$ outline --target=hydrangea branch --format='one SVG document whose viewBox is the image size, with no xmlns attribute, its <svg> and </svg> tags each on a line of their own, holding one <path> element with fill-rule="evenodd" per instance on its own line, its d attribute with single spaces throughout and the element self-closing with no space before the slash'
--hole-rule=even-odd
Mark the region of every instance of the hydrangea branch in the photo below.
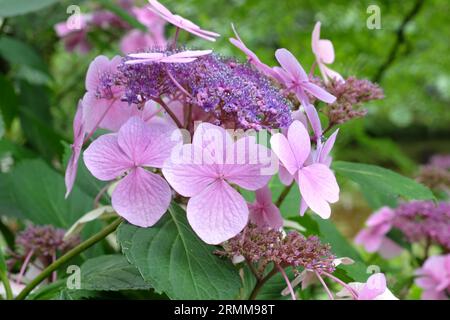
<svg viewBox="0 0 450 320">
<path fill-rule="evenodd" d="M 93 236 L 81 243 L 77 246 L 56 260 L 46 268 L 36 277 L 20 292 L 16 298 L 16 300 L 22 300 L 26 298 L 31 291 L 43 281 L 47 278 L 56 270 L 74 257 L 81 253 L 105 238 L 110 234 L 115 231 L 122 221 L 122 218 L 118 218 L 99 232 Z"/>
<path fill-rule="evenodd" d="M 278 271 L 276 266 L 274 266 L 272 270 L 264 277 L 260 280 L 257 280 L 257 282 L 249 297 L 249 300 L 255 300 L 259 292 L 266 282 L 275 275 Z"/>
</svg>

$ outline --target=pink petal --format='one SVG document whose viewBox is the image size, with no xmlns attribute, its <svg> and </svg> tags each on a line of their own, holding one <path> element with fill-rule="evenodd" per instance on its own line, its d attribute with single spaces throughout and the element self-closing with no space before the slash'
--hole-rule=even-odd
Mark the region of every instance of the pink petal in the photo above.
<svg viewBox="0 0 450 320">
<path fill-rule="evenodd" d="M 65 180 L 66 192 L 65 197 L 66 199 L 69 195 L 73 187 L 75 180 L 77 172 L 79 158 L 81 151 L 81 147 L 76 147 L 72 144 L 72 153 L 68 161 L 65 174 Z"/>
<path fill-rule="evenodd" d="M 310 137 L 304 125 L 299 121 L 293 121 L 289 127 L 287 135 L 292 152 L 293 152 L 297 162 L 297 168 L 301 168 L 308 157 L 311 151 L 311 146 Z"/>
<path fill-rule="evenodd" d="M 330 64 L 334 62 L 335 57 L 333 45 L 331 41 L 329 40 L 320 40 L 318 43 L 318 51 L 321 61 L 327 64 Z"/>
<path fill-rule="evenodd" d="M 255 137 L 243 137 L 226 150 L 226 163 L 223 167 L 223 175 L 226 180 L 248 190 L 256 190 L 267 184 L 273 174 L 273 170 L 271 170 L 271 165 L 276 162 L 271 151 L 262 145 L 257 144 Z"/>
<path fill-rule="evenodd" d="M 71 191 L 73 187 L 76 176 L 78 166 L 78 162 L 84 140 L 85 134 L 83 123 L 83 107 L 81 99 L 78 104 L 76 113 L 74 117 L 73 124 L 74 143 L 71 146 L 72 150 L 72 154 L 68 162 L 66 170 L 65 178 L 66 192 L 65 197 L 67 198 Z"/>
<path fill-rule="evenodd" d="M 340 81 L 344 82 L 344 78 L 337 72 L 322 64 L 320 64 L 319 67 L 323 77 L 326 83 L 327 83 L 327 79 L 331 79 L 335 81 Z"/>
<path fill-rule="evenodd" d="M 318 20 L 315 25 L 312 33 L 311 44 L 313 53 L 317 56 L 318 54 L 318 45 L 320 38 L 320 32 L 321 24 Z"/>
<path fill-rule="evenodd" d="M 180 52 L 179 52 L 169 56 L 167 57 L 174 58 L 191 58 L 198 57 L 211 54 L 212 52 L 212 50 L 188 50 Z"/>
<path fill-rule="evenodd" d="M 375 232 L 372 229 L 368 228 L 360 231 L 359 232 L 355 238 L 355 243 L 364 246 L 365 250 L 370 253 L 378 251 L 385 236 Z"/>
<path fill-rule="evenodd" d="M 156 61 L 164 57 L 164 55 L 163 53 L 155 52 L 146 52 L 142 53 L 133 53 L 128 55 L 129 57 L 137 59 L 145 59 L 154 60 Z"/>
<path fill-rule="evenodd" d="M 100 55 L 95 58 L 90 64 L 87 73 L 85 82 L 86 90 L 95 92 L 99 84 L 99 77 L 104 73 L 112 73 L 116 71 L 118 66 L 121 62 L 121 57 L 116 55 L 113 59 L 109 60 L 106 56 Z"/>
<path fill-rule="evenodd" d="M 339 200 L 339 187 L 331 170 L 323 164 L 315 163 L 299 170 L 298 177 L 299 188 L 302 197 L 311 209 L 325 219 L 329 218 L 331 211 L 328 202 L 333 203 Z"/>
<path fill-rule="evenodd" d="M 404 250 L 403 248 L 396 243 L 390 239 L 386 237 L 384 237 L 378 250 L 378 251 L 382 257 L 386 259 L 390 259 L 395 257 L 401 254 Z"/>
<path fill-rule="evenodd" d="M 148 125 L 140 117 L 132 117 L 121 127 L 118 133 L 118 144 L 123 151 L 129 158 L 133 160 L 134 165 L 141 166 L 148 166 L 160 168 L 162 167 L 164 162 L 168 159 L 174 146 L 180 142 L 181 136 L 178 131 L 170 132 L 170 128 L 163 125 L 156 124 Z"/>
<path fill-rule="evenodd" d="M 383 273 L 377 273 L 370 276 L 365 285 L 362 289 L 358 294 L 358 300 L 373 300 L 378 296 L 382 294 L 386 291 L 386 279 Z"/>
<path fill-rule="evenodd" d="M 329 155 L 334 145 L 339 129 L 337 129 L 327 140 L 324 144 L 320 152 L 319 161 L 321 163 L 327 164 L 325 163 L 328 161 Z"/>
<path fill-rule="evenodd" d="M 226 150 L 233 150 L 233 140 L 230 134 L 223 128 L 209 123 L 203 122 L 196 128 L 193 138 L 193 145 L 202 149 L 208 156 L 208 158 L 213 159 L 216 164 L 226 164 Z"/>
<path fill-rule="evenodd" d="M 112 100 L 101 99 L 97 99 L 94 92 L 87 92 L 83 98 L 83 120 L 86 132 L 90 132 L 97 128 L 101 128 L 113 131 L 118 131 L 122 124 L 126 122 L 136 107 L 129 105 L 125 102 L 111 99 Z"/>
<path fill-rule="evenodd" d="M 285 167 L 281 164 L 279 166 L 279 178 L 282 184 L 288 186 L 293 183 L 294 177 L 294 176 L 289 173 Z"/>
<path fill-rule="evenodd" d="M 308 208 L 308 205 L 304 199 L 305 198 L 301 198 L 300 203 L 299 215 L 302 216 L 303 216 Z"/>
<path fill-rule="evenodd" d="M 148 227 L 154 225 L 162 216 L 166 211 L 169 206 L 171 199 L 171 191 L 169 186 L 165 180 L 160 176 L 138 167 L 133 170 L 124 178 L 119 182 L 112 195 L 112 205 L 119 215 L 123 217 L 132 224 L 141 227 Z"/>
<path fill-rule="evenodd" d="M 267 205 L 271 203 L 272 203 L 272 195 L 268 185 L 265 186 L 255 191 L 256 202 L 257 202 L 262 205 Z"/>
<path fill-rule="evenodd" d="M 280 160 L 283 166 L 288 172 L 290 175 L 294 175 L 297 171 L 299 167 L 296 158 L 287 138 L 280 133 L 276 133 L 271 137 L 270 142 L 272 150 L 277 156 Z"/>
<path fill-rule="evenodd" d="M 308 77 L 306 73 L 303 68 L 295 57 L 291 52 L 284 48 L 276 50 L 275 54 L 276 58 L 284 70 L 291 75 L 292 78 L 298 81 L 303 80 L 308 80 Z"/>
<path fill-rule="evenodd" d="M 331 103 L 335 102 L 336 98 L 336 97 L 332 95 L 325 90 L 318 86 L 310 82 L 303 84 L 304 89 L 313 95 L 320 100 L 321 100 L 327 103 Z"/>
<path fill-rule="evenodd" d="M 249 217 L 250 221 L 260 227 L 268 227 L 276 229 L 282 228 L 283 224 L 283 220 L 279 209 L 272 203 L 265 205 L 262 209 L 259 206 L 249 205 Z"/>
<path fill-rule="evenodd" d="M 155 0 L 149 0 L 150 5 L 156 10 L 163 15 L 169 17 L 173 16 L 172 12 L 169 10 L 163 5 L 157 1 Z"/>
<path fill-rule="evenodd" d="M 174 190 L 183 196 L 187 197 L 191 197 L 199 194 L 215 181 L 219 175 L 219 170 L 216 164 L 205 164 L 202 157 L 207 155 L 203 153 L 201 148 L 189 144 L 181 146 L 179 150 L 174 150 L 169 160 L 164 165 L 162 171 L 164 176 Z"/>
<path fill-rule="evenodd" d="M 134 166 L 134 164 L 119 146 L 117 136 L 116 134 L 105 134 L 96 139 L 85 151 L 83 155 L 85 164 L 88 169 L 97 179 L 107 181 L 112 180 L 123 174 L 129 169 Z"/>
<path fill-rule="evenodd" d="M 367 226 L 372 227 L 378 226 L 383 224 L 387 224 L 390 225 L 392 220 L 393 219 L 395 214 L 394 210 L 388 207 L 382 207 L 374 213 L 367 219 L 366 224 Z"/>
<path fill-rule="evenodd" d="M 310 138 L 308 133 L 303 125 L 300 121 L 293 121 L 288 130 L 288 138 L 279 133 L 272 136 L 270 141 L 272 150 L 274 152 L 291 175 L 294 175 L 298 169 L 302 167 L 305 161 L 309 155 L 311 150 Z"/>
<path fill-rule="evenodd" d="M 106 56 L 100 55 L 95 58 L 90 64 L 86 75 L 85 86 L 87 91 L 96 91 L 99 83 L 99 76 L 100 76 L 105 72 L 109 70 L 110 61 L 109 60 Z"/>
<path fill-rule="evenodd" d="M 200 238 L 207 243 L 212 244 L 219 244 L 235 236 L 244 228 L 247 223 L 249 213 L 247 205 L 243 197 L 235 190 L 222 180 L 218 180 L 202 192 L 189 200 L 187 207 L 187 217 L 189 222 L 193 229 Z"/>
</svg>

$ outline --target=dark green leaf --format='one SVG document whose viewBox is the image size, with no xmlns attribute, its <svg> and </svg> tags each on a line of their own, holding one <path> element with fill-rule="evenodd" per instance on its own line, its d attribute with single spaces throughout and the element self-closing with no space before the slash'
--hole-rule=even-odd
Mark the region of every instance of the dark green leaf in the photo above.
<svg viewBox="0 0 450 320">
<path fill-rule="evenodd" d="M 4 136 L 5 132 L 5 125 L 2 114 L 2 113 L 0 109 L 0 139 Z"/>
<path fill-rule="evenodd" d="M 0 272 L 4 272 L 5 273 L 7 271 L 6 262 L 4 257 L 2 248 L 0 248 Z"/>
<path fill-rule="evenodd" d="M 64 197 L 65 189 L 64 178 L 52 169 L 42 160 L 22 160 L 10 173 L 0 175 L 0 194 L 2 194 L 0 201 L 10 201 L 6 203 L 0 203 L 0 208 L 4 214 L 8 214 L 8 211 L 4 212 L 5 208 L 11 207 L 20 212 L 22 216 L 27 218 L 36 224 L 51 224 L 58 227 L 68 228 L 81 216 L 92 209 L 93 200 L 75 186 L 72 192 L 73 194 L 71 198 L 66 200 Z M 9 194 L 9 197 L 3 197 L 3 194 Z"/>
<path fill-rule="evenodd" d="M 131 265 L 123 255 L 106 255 L 87 260 L 81 267 L 81 289 L 88 290 L 108 291 L 148 289 L 152 287 L 147 283 L 146 283 L 135 266 Z"/>
<path fill-rule="evenodd" d="M 365 196 L 370 203 L 377 207 L 388 204 L 392 204 L 393 197 L 402 197 L 408 200 L 427 200 L 434 199 L 433 193 L 425 186 L 413 180 L 387 169 L 372 165 L 339 161 L 333 162 L 333 168 L 337 173 L 346 177 L 357 183 L 361 186 Z M 372 201 L 372 197 L 377 200 Z"/>
<path fill-rule="evenodd" d="M 63 153 L 63 148 L 60 142 L 63 138 L 60 134 L 54 131 L 52 127 L 52 116 L 50 110 L 50 103 L 48 95 L 47 88 L 40 86 L 33 86 L 22 80 L 20 84 L 21 93 L 20 98 L 20 116 L 22 128 L 29 143 L 44 156 L 48 159 L 52 159 L 54 155 L 59 155 Z"/>
<path fill-rule="evenodd" d="M 172 299 L 231 299 L 237 297 L 240 286 L 240 278 L 236 270 L 229 261 L 223 260 L 213 254 L 215 247 L 204 243 L 195 235 L 188 223 L 184 212 L 177 204 L 172 204 L 165 216 L 154 226 L 150 228 L 141 228 L 125 223 L 120 226 L 118 232 L 118 239 L 123 252 L 131 263 L 137 267 L 143 276 L 157 292 L 164 292 Z"/>
<path fill-rule="evenodd" d="M 9 128 L 13 119 L 18 113 L 18 108 L 19 102 L 16 93 L 12 84 L 7 78 L 0 74 L 0 97 L 1 95 L 0 104 L 0 111 L 2 112 L 4 121 L 7 129 Z"/>
<path fill-rule="evenodd" d="M 48 74 L 47 66 L 35 49 L 26 43 L 14 38 L 6 36 L 2 36 L 0 39 L 0 55 L 7 61 L 14 66 L 19 67 L 25 65 L 33 69 L 38 70 L 44 73 Z M 33 1 L 27 1 L 30 2 L 35 2 Z"/>
</svg>

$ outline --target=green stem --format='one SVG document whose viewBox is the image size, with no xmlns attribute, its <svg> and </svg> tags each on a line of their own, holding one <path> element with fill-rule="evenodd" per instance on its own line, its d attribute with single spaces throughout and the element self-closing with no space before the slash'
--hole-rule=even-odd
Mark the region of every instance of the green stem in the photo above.
<svg viewBox="0 0 450 320">
<path fill-rule="evenodd" d="M 284 188 L 278 198 L 275 204 L 277 207 L 280 207 L 283 202 L 284 201 L 286 197 L 289 193 L 294 184 L 295 183 L 291 183 L 290 185 L 284 187 Z"/>
<path fill-rule="evenodd" d="M 5 289 L 6 297 L 7 300 L 12 300 L 13 298 L 13 293 L 11 288 L 9 278 L 8 280 L 7 274 L 6 272 L 0 271 L 0 282 L 4 282 L 3 283 Z"/>
<path fill-rule="evenodd" d="M 81 243 L 77 246 L 56 260 L 46 268 L 24 288 L 19 294 L 16 298 L 16 300 L 21 300 L 25 299 L 28 294 L 38 285 L 44 280 L 48 278 L 51 274 L 54 271 L 71 259 L 92 246 L 105 238 L 110 234 L 115 231 L 122 221 L 122 219 L 118 218 L 99 232 L 90 238 Z"/>
<path fill-rule="evenodd" d="M 263 278 L 261 280 L 257 280 L 257 282 L 253 290 L 250 295 L 249 300 L 255 300 L 260 290 L 267 281 L 279 271 L 275 265 L 272 270 Z"/>
</svg>

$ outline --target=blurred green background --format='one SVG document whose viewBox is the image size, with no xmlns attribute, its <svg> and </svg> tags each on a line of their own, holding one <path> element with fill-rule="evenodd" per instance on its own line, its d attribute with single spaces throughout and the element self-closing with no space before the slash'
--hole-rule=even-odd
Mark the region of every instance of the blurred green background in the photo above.
<svg viewBox="0 0 450 320">
<path fill-rule="evenodd" d="M 243 60 L 244 56 L 227 41 L 232 34 L 230 23 L 234 23 L 242 39 L 266 64 L 275 65 L 274 50 L 284 47 L 292 51 L 308 70 L 313 61 L 310 42 L 312 29 L 316 21 L 322 21 L 322 38 L 333 40 L 337 59 L 331 67 L 345 76 L 353 75 L 378 82 L 385 91 L 386 98 L 364 106 L 369 110 L 367 118 L 352 121 L 342 126 L 337 144 L 335 159 L 378 164 L 414 177 L 420 164 L 436 153 L 444 153 L 450 151 L 450 65 L 449 46 L 450 32 L 448 15 L 450 4 L 449 0 L 367 1 L 236 0 L 228 1 L 198 0 L 164 0 L 164 4 L 179 14 L 193 20 L 206 29 L 218 32 L 223 36 L 214 44 L 183 35 L 181 40 L 187 40 L 190 47 L 211 48 L 225 55 L 235 55 Z M 118 41 L 125 31 L 115 30 L 98 30 L 87 35 L 95 46 L 89 54 L 68 53 L 55 34 L 53 25 L 68 18 L 66 8 L 72 4 L 80 5 L 82 12 L 87 13 L 109 1 L 58 1 L 47 0 L 39 2 L 43 9 L 28 14 L 2 18 L 0 30 L 0 112 L 0 157 L 5 172 L 4 158 L 39 157 L 63 171 L 61 160 L 63 152 L 62 140 L 70 143 L 72 138 L 71 125 L 77 102 L 84 92 L 84 77 L 90 61 L 99 54 L 113 55 L 120 54 Z M 344 193 L 333 217 L 345 233 L 350 236 L 361 227 L 370 210 L 351 184 L 343 186 Z M 366 22 L 371 14 L 366 11 L 369 5 L 379 5 L 381 17 L 381 29 L 368 30 Z M 1 4 L 31 0 L 0 0 Z M 167 28 L 168 36 L 174 28 Z M 145 1 L 135 2 L 144 5 Z"/>
</svg>

